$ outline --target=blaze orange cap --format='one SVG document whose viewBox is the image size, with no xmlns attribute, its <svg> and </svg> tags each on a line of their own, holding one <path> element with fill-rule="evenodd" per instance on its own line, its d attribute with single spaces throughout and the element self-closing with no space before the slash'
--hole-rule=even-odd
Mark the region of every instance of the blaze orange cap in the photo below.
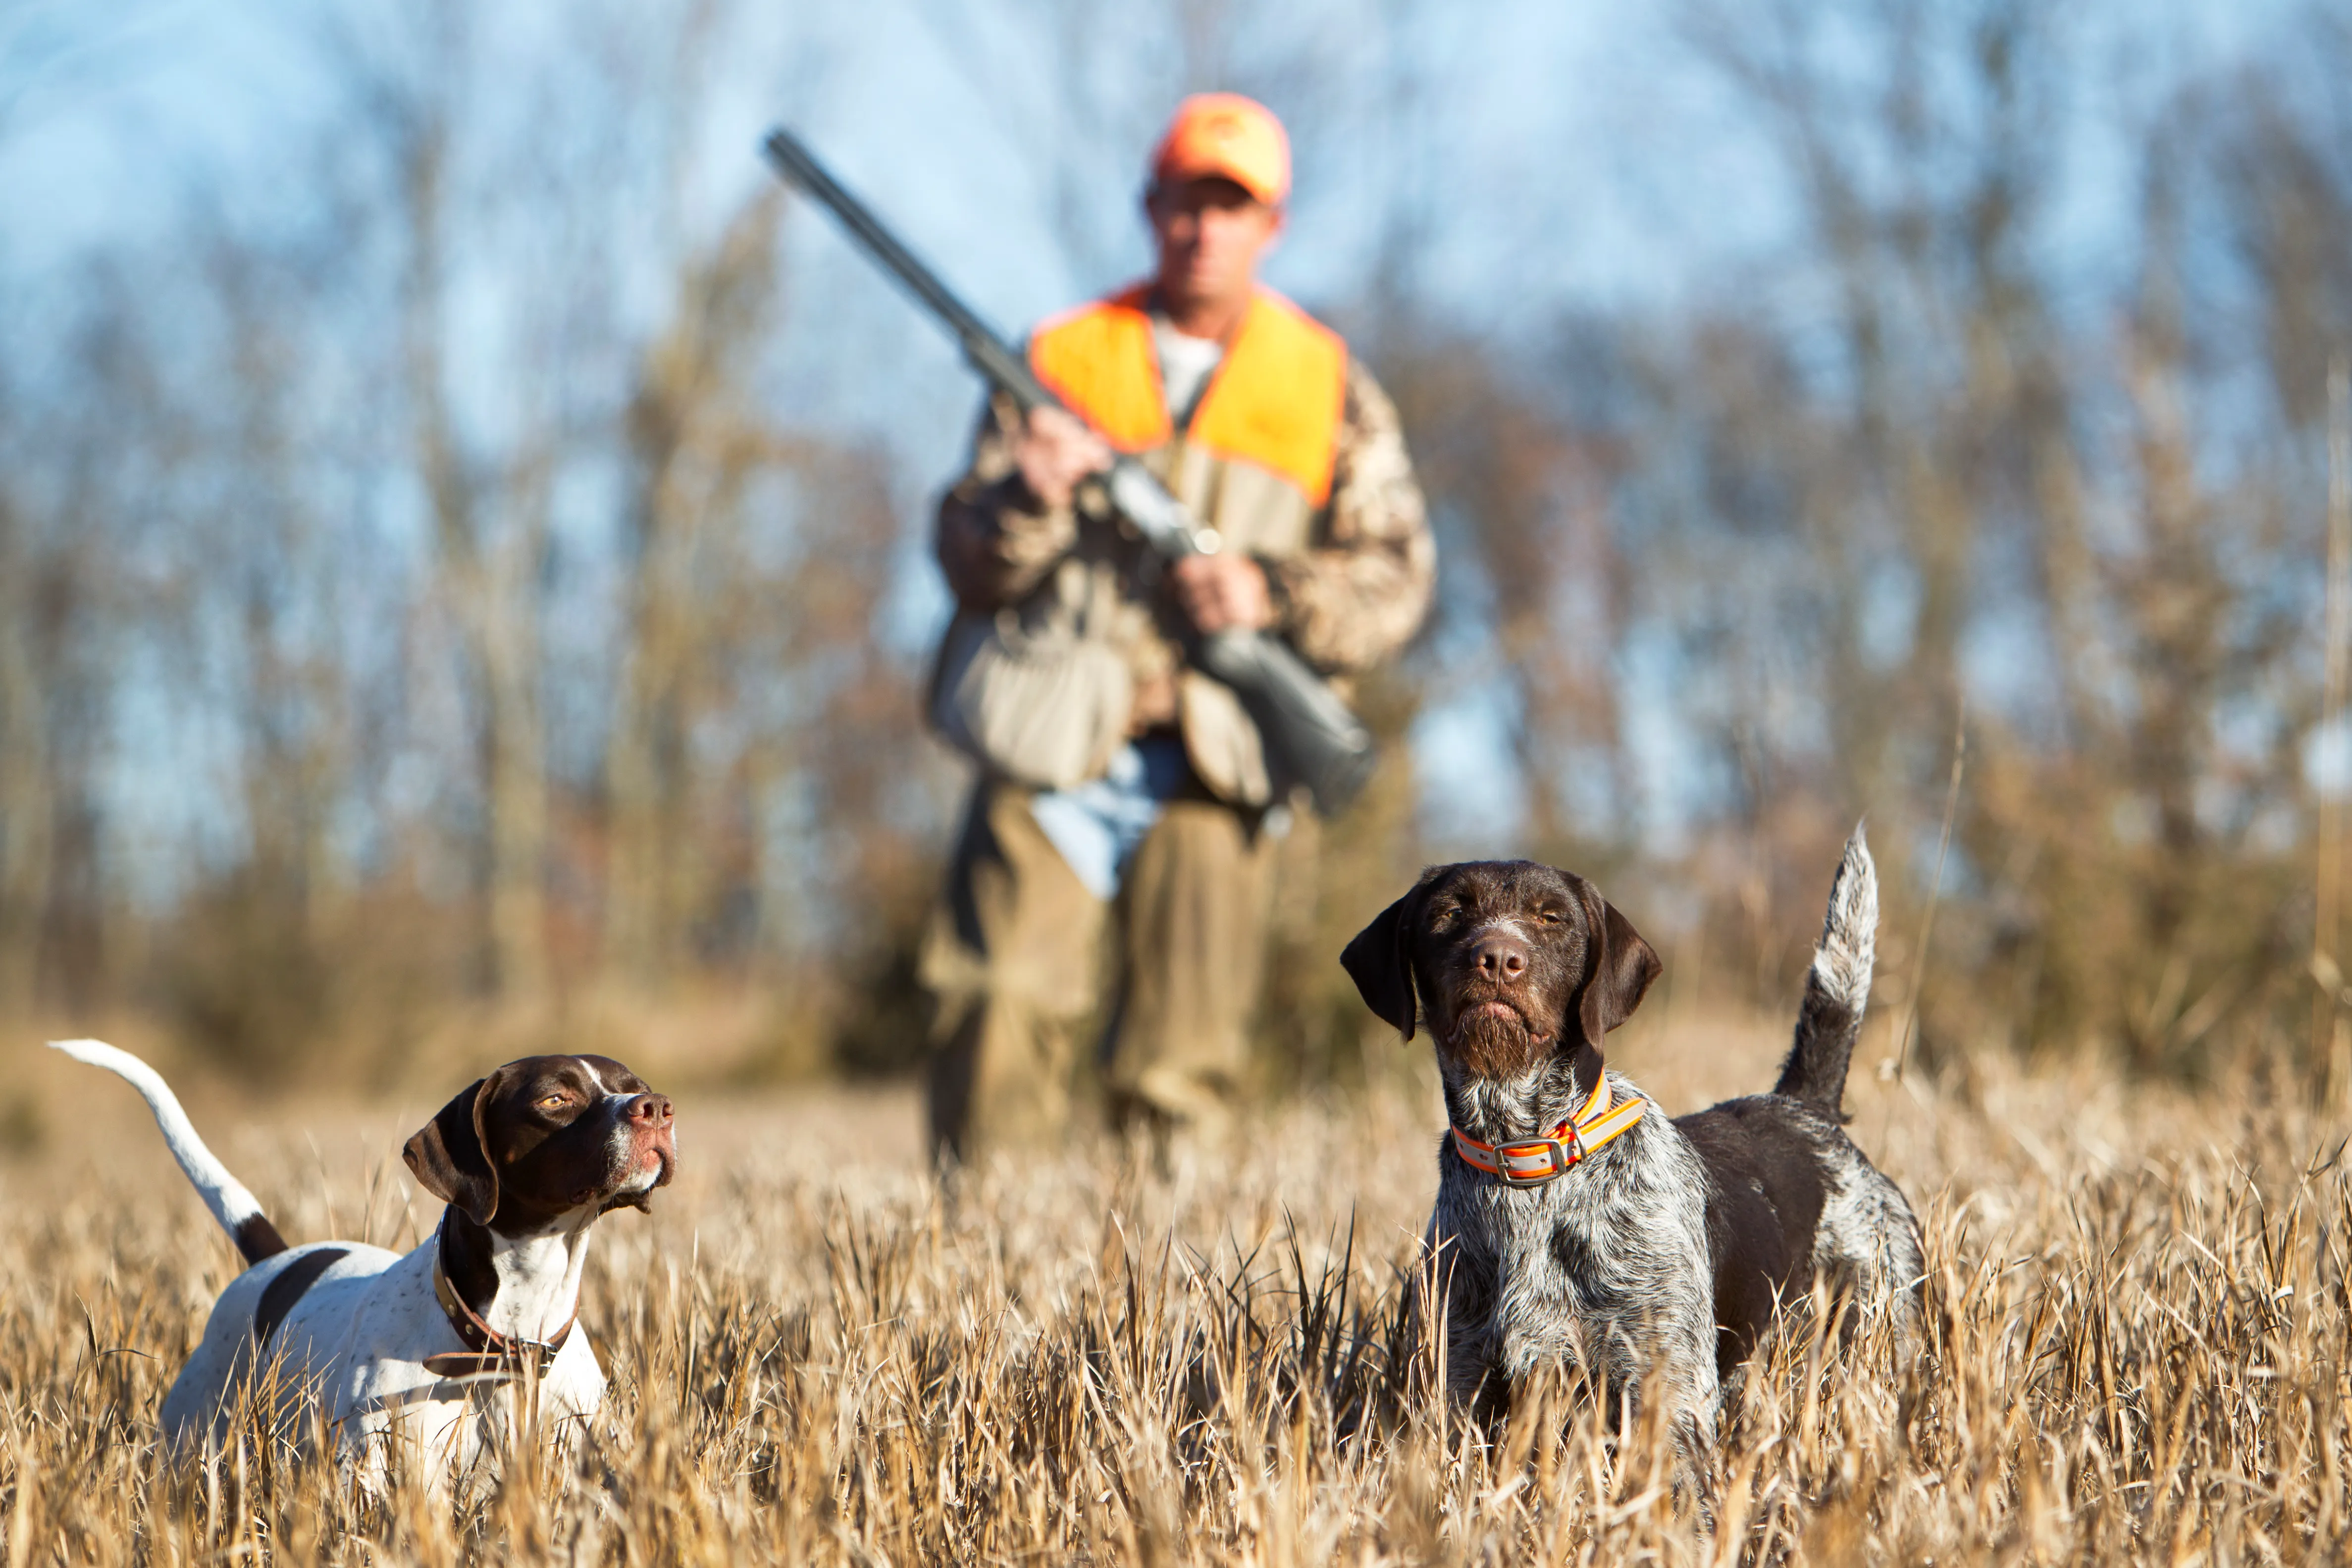
<svg viewBox="0 0 2352 1568">
<path fill-rule="evenodd" d="M 1154 184 L 1218 175 L 1234 180 L 1262 203 L 1278 206 L 1287 195 L 1290 179 L 1290 155 L 1286 134 L 1274 113 L 1251 99 L 1229 92 L 1192 95 L 1181 103 L 1152 157 L 1151 174 Z"/>
</svg>

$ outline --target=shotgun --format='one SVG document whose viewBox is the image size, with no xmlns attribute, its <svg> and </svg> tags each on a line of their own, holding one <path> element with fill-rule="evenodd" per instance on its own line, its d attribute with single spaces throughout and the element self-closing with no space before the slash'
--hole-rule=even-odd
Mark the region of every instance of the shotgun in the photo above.
<svg viewBox="0 0 2352 1568">
<path fill-rule="evenodd" d="M 1344 809 L 1361 790 L 1375 763 L 1374 742 L 1360 720 L 1286 642 L 1270 633 L 1232 628 L 1196 637 L 1189 652 L 1193 665 L 1232 689 L 1260 730 L 1277 795 L 1303 784 L 1319 814 L 1329 816 Z M 857 243 L 954 336 L 970 365 L 1024 411 L 1055 406 L 1082 420 L 1036 376 L 1024 356 L 962 302 L 855 196 L 842 187 L 797 138 L 781 127 L 771 132 L 764 147 L 772 164 L 785 180 L 826 207 Z M 1223 545 L 1217 531 L 1201 524 L 1154 475 L 1130 456 L 1119 454 L 1102 479 L 1112 505 L 1161 556 L 1171 560 L 1215 553 Z"/>
</svg>

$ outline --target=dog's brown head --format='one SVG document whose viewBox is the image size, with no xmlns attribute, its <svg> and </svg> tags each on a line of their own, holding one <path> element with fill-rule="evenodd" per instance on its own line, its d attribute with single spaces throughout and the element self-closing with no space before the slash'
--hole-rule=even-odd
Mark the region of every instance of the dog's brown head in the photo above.
<svg viewBox="0 0 2352 1568">
<path fill-rule="evenodd" d="M 676 1162 L 673 1106 L 618 1061 L 600 1056 L 538 1056 L 509 1062 L 460 1092 L 404 1146 L 404 1161 L 422 1185 L 476 1221 L 507 1235 L 542 1229 L 565 1214 L 593 1205 L 601 1213 L 624 1205 L 646 1210 L 650 1191 L 671 1182 Z"/>
<path fill-rule="evenodd" d="M 1370 1008 L 1412 1038 L 1418 1007 L 1439 1049 L 1474 1077 L 1509 1078 L 1552 1055 L 1586 1044 L 1598 1050 L 1604 1035 L 1629 1017 L 1662 967 L 1654 950 L 1586 879 L 1530 861 L 1459 863 L 1428 869 L 1412 890 L 1380 914 L 1349 942 L 1340 958 Z"/>
</svg>

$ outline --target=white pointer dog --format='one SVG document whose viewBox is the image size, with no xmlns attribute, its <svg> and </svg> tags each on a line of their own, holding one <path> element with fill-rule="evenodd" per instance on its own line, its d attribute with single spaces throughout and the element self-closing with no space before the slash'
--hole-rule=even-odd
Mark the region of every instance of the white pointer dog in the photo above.
<svg viewBox="0 0 2352 1568">
<path fill-rule="evenodd" d="M 250 1265 L 216 1300 L 201 1342 L 165 1398 L 161 1417 L 167 1440 L 219 1439 L 256 1372 L 276 1363 L 274 1430 L 301 1439 L 315 1405 L 341 1454 L 380 1478 L 394 1447 L 433 1485 L 482 1458 L 486 1425 L 524 1430 L 513 1390 L 536 1379 L 539 1420 L 552 1426 L 596 1411 L 605 1380 L 585 1334 L 573 1330 L 590 1226 L 614 1206 L 646 1207 L 650 1191 L 671 1181 L 676 1161 L 672 1104 L 613 1058 L 592 1056 L 538 1056 L 509 1063 L 463 1090 L 404 1145 L 404 1159 L 420 1184 L 447 1205 L 431 1239 L 404 1255 L 347 1241 L 288 1247 L 252 1195 L 205 1147 L 165 1081 L 137 1057 L 96 1040 L 51 1042 L 55 1049 L 121 1076 L 144 1096 L 174 1157 Z"/>
</svg>

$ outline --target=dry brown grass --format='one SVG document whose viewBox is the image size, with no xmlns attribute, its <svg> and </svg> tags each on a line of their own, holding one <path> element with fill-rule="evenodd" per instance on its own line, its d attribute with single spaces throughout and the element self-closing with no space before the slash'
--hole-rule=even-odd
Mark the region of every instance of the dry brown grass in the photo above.
<svg viewBox="0 0 2352 1568">
<path fill-rule="evenodd" d="M 247 1449 L 207 1470 L 164 1464 L 153 1446 L 156 1404 L 232 1261 L 123 1090 L 30 1064 L 53 1110 L 47 1154 L 11 1165 L 0 1240 L 0 1478 L 9 1563 L 339 1560 L 892 1563 L 2012 1561 L 2332 1558 L 2346 1524 L 2348 1184 L 2336 1156 L 2343 1130 L 2242 1068 L 2210 1098 L 2126 1088 L 2095 1071 L 2029 1074 L 1992 1060 L 1930 1089 L 1877 1080 L 1875 1028 L 1850 1098 L 1856 1137 L 1912 1194 L 1928 1230 L 1933 1350 L 1907 1382 L 1892 1379 L 1874 1352 L 1824 1356 L 1810 1333 L 1785 1334 L 1726 1423 L 1719 1531 L 1711 1541 L 1675 1506 L 1654 1436 L 1612 1436 L 1589 1408 L 1522 1422 L 1488 1446 L 1411 1395 L 1397 1277 L 1429 1199 L 1437 1116 L 1424 1086 L 1344 1107 L 1286 1109 L 1230 1161 L 1194 1160 L 1163 1181 L 1103 1150 L 990 1171 L 946 1203 L 919 1171 L 908 1098 L 831 1091 L 756 1104 L 681 1096 L 687 1168 L 652 1222 L 624 1213 L 601 1228 L 583 1316 L 614 1379 L 605 1433 L 572 1469 L 510 1479 L 500 1496 L 457 1510 L 406 1490 L 379 1506 L 346 1496 L 330 1468 Z M 397 1170 L 397 1140 L 430 1106 L 276 1108 L 257 1122 L 199 1096 L 194 1113 L 292 1235 L 407 1243 L 432 1216 Z M 1688 1021 L 1639 1026 L 1616 1058 L 1675 1110 L 1768 1081 L 1770 1032 Z"/>
</svg>

